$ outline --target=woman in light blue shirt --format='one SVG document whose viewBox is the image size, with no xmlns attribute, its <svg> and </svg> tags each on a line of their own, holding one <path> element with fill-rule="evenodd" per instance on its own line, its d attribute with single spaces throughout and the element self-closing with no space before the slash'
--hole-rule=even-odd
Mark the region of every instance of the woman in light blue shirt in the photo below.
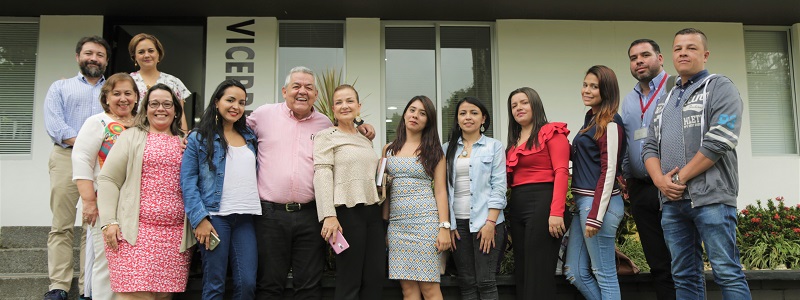
<svg viewBox="0 0 800 300">
<path fill-rule="evenodd" d="M 500 141 L 483 135 L 484 130 L 490 125 L 490 117 L 487 109 L 476 97 L 466 97 L 457 103 L 453 126 L 448 143 L 442 145 L 446 154 L 448 195 L 450 212 L 450 220 L 456 220 L 452 223 L 451 232 L 454 259 L 458 272 L 458 279 L 463 299 L 498 299 L 495 277 L 497 262 L 503 252 L 498 246 L 502 242 L 505 232 L 503 209 L 506 205 L 506 189 L 505 154 L 504 147 Z"/>
</svg>

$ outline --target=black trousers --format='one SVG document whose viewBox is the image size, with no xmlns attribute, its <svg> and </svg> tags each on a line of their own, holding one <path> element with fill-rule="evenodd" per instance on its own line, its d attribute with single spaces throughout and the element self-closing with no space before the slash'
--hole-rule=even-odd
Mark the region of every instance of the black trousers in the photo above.
<svg viewBox="0 0 800 300">
<path fill-rule="evenodd" d="M 512 188 L 511 195 L 509 202 L 510 228 L 511 238 L 514 251 L 514 262 L 515 268 L 514 275 L 516 287 L 516 299 L 556 299 L 556 291 L 555 271 L 561 239 L 552 237 L 549 232 L 549 225 L 550 207 L 553 195 L 553 183 L 537 183 L 535 184 L 528 184 Z M 565 217 L 565 227 L 569 224 Z"/>
<path fill-rule="evenodd" d="M 381 205 L 375 204 L 367 206 L 360 204 L 350 208 L 340 206 L 336 208 L 337 217 L 342 229 L 342 233 L 350 247 L 336 256 L 336 285 L 334 299 L 351 299 L 360 300 L 382 299 L 382 293 L 386 278 L 386 233 L 383 222 Z"/>
<path fill-rule="evenodd" d="M 644 253 L 654 279 L 653 284 L 657 294 L 657 299 L 661 300 L 670 299 L 676 299 L 676 294 L 671 272 L 671 258 L 669 250 L 664 239 L 664 234 L 661 225 L 661 220 L 660 201 L 658 196 L 659 192 L 656 186 L 649 180 L 644 180 L 633 178 L 627 180 L 631 205 L 631 211 L 638 230 Z"/>
<path fill-rule="evenodd" d="M 290 269 L 293 276 L 294 299 L 321 299 L 321 280 L 325 257 L 324 242 L 320 235 L 321 225 L 317 218 L 317 212 L 314 203 L 303 205 L 300 211 L 291 212 L 275 207 L 272 202 L 261 201 L 262 216 L 254 216 L 255 229 L 258 249 L 257 299 L 283 299 L 283 292 Z"/>
</svg>

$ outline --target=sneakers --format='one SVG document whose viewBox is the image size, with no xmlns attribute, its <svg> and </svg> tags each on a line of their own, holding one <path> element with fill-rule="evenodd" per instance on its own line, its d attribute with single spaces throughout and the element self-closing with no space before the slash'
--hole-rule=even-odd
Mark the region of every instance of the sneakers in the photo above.
<svg viewBox="0 0 800 300">
<path fill-rule="evenodd" d="M 79 298 L 79 300 L 92 300 L 92 298 L 91 297 L 87 297 L 83 295 L 80 295 Z"/>
<path fill-rule="evenodd" d="M 66 291 L 59 289 L 54 289 L 45 293 L 44 298 L 44 300 L 66 300 L 68 299 L 68 295 Z"/>
</svg>

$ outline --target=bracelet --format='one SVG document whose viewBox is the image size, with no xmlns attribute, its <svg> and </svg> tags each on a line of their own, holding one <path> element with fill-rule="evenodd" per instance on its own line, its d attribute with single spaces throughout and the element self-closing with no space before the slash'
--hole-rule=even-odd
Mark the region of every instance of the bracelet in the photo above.
<svg viewBox="0 0 800 300">
<path fill-rule="evenodd" d="M 490 222 L 494 224 L 495 225 L 497 225 L 496 221 L 490 219 L 486 219 L 486 222 Z"/>
<path fill-rule="evenodd" d="M 105 231 L 108 227 L 112 225 L 117 225 L 118 227 L 119 223 L 115 221 L 113 222 L 112 222 L 108 224 L 104 225 L 101 227 L 101 231 Z"/>
</svg>

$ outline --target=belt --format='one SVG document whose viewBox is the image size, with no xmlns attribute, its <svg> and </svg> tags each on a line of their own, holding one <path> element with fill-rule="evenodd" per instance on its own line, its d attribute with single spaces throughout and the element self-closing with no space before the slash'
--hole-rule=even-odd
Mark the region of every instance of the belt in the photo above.
<svg viewBox="0 0 800 300">
<path fill-rule="evenodd" d="M 61 147 L 67 149 L 71 149 L 74 147 L 72 146 L 71 145 L 66 147 L 62 147 L 62 146 L 56 143 L 54 143 L 54 147 L 55 146 Z"/>
<path fill-rule="evenodd" d="M 314 200 L 308 203 L 276 203 L 267 201 L 263 201 L 270 205 L 277 210 L 284 210 L 288 212 L 297 212 L 306 209 L 311 209 L 316 207 Z"/>
</svg>

